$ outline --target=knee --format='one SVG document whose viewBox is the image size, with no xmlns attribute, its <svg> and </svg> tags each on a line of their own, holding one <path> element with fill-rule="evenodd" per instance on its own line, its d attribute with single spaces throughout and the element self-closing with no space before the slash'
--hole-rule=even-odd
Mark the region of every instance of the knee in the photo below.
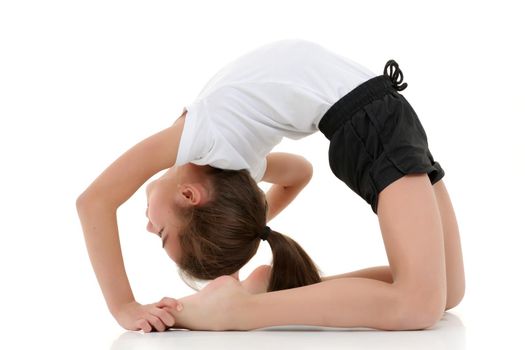
<svg viewBox="0 0 525 350">
<path fill-rule="evenodd" d="M 445 293 L 437 292 L 432 293 L 408 294 L 404 296 L 399 304 L 397 330 L 421 330 L 429 328 L 436 324 L 442 317 L 445 310 L 446 298 Z"/>
<path fill-rule="evenodd" d="M 455 293 L 451 293 L 447 294 L 447 301 L 446 305 L 445 310 L 448 310 L 457 306 L 462 300 L 464 296 L 465 292 L 464 286 L 462 289 L 455 291 Z"/>
</svg>

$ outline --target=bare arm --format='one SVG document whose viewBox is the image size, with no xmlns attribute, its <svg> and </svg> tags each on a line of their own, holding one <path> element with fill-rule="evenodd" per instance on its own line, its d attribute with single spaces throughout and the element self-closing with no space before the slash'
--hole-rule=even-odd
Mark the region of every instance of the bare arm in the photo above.
<svg viewBox="0 0 525 350">
<path fill-rule="evenodd" d="M 267 155 L 267 168 L 262 180 L 273 184 L 266 194 L 266 198 L 268 203 L 267 223 L 275 217 L 295 199 L 300 192 L 309 182 L 313 173 L 313 168 L 310 162 L 301 156 L 293 154 L 280 152 L 274 152 Z"/>
<path fill-rule="evenodd" d="M 118 232 L 116 213 L 116 209 L 101 200 L 99 201 L 92 200 L 88 203 L 85 199 L 77 200 L 77 210 L 80 219 L 89 256 L 98 281 L 109 309 L 115 318 L 119 308 L 123 305 L 135 301 L 124 267 Z"/>
<path fill-rule="evenodd" d="M 173 165 L 176 159 L 180 137 L 185 119 L 180 117 L 173 125 L 145 139 L 127 151 L 116 160 L 96 178 L 93 182 L 76 200 L 77 211 L 80 219 L 89 256 L 98 281 L 109 309 L 115 317 L 122 306 L 135 301 L 125 270 L 122 255 L 118 233 L 116 214 L 118 207 L 133 195 L 144 182 L 156 173 Z"/>
</svg>

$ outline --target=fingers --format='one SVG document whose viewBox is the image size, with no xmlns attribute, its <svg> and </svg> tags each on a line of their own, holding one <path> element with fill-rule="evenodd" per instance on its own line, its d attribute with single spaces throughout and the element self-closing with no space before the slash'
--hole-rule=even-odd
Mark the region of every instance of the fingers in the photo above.
<svg viewBox="0 0 525 350">
<path fill-rule="evenodd" d="M 175 309 L 180 305 L 182 308 L 182 304 L 178 301 L 175 299 L 167 297 L 164 297 L 161 301 L 155 304 L 157 306 L 162 308 L 163 307 L 169 307 Z"/>
<path fill-rule="evenodd" d="M 164 331 L 168 328 L 172 327 L 175 323 L 175 318 L 171 313 L 164 309 L 154 307 L 149 310 L 149 314 L 146 318 L 150 325 L 157 331 Z"/>
<path fill-rule="evenodd" d="M 173 310 L 182 310 L 182 304 L 174 298 L 165 297 L 159 302 L 154 304 L 144 305 L 145 313 L 143 317 L 137 321 L 135 325 L 138 330 L 142 330 L 147 333 L 147 332 L 158 331 L 162 332 L 176 324 L 176 320 Z"/>
<path fill-rule="evenodd" d="M 166 327 L 164 323 L 156 316 L 150 313 L 151 314 L 146 315 L 146 319 L 151 326 L 157 331 L 165 331 Z"/>
<path fill-rule="evenodd" d="M 151 332 L 152 328 L 150 324 L 144 319 L 140 319 L 139 321 L 138 319 L 136 326 L 139 329 L 137 330 L 142 330 L 147 333 L 150 332 Z"/>
<path fill-rule="evenodd" d="M 141 319 L 137 321 L 136 328 L 138 328 L 134 330 L 141 330 L 147 333 L 154 331 L 164 331 L 166 328 L 160 319 L 153 315 L 148 315 L 150 316 L 146 316 L 146 319 Z"/>
<path fill-rule="evenodd" d="M 151 308 L 150 312 L 162 321 L 164 325 L 166 325 L 168 328 L 173 326 L 175 323 L 175 319 L 171 313 L 170 313 L 166 310 L 159 308 L 156 307 L 152 309 Z"/>
</svg>

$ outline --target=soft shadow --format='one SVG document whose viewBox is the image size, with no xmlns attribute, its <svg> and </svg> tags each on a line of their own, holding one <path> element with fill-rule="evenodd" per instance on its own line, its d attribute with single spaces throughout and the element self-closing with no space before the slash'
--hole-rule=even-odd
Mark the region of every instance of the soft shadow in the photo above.
<svg viewBox="0 0 525 350">
<path fill-rule="evenodd" d="M 210 331 L 194 331 L 174 329 L 166 332 L 152 333 L 132 332 L 128 331 L 121 334 L 112 344 L 111 350 L 168 349 L 254 349 L 282 348 L 301 349 L 346 349 L 350 347 L 372 349 L 383 349 L 387 346 L 389 350 L 402 349 L 419 349 L 431 350 L 436 349 L 459 350 L 465 349 L 465 329 L 459 317 L 447 311 L 441 320 L 432 328 L 420 331 L 382 331 L 365 328 L 336 328 L 305 326 L 278 326 L 243 332 L 237 331 L 218 332 Z"/>
</svg>

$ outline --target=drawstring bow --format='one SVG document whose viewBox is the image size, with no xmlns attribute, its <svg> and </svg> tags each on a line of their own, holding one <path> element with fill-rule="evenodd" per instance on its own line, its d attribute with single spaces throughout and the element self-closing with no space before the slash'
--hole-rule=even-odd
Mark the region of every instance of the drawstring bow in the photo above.
<svg viewBox="0 0 525 350">
<path fill-rule="evenodd" d="M 407 87 L 407 83 L 400 84 L 404 81 L 403 80 L 403 74 L 398 64 L 395 60 L 390 60 L 385 64 L 383 75 L 385 75 L 389 77 L 393 84 L 395 89 L 398 91 L 402 91 L 403 90 Z"/>
</svg>

